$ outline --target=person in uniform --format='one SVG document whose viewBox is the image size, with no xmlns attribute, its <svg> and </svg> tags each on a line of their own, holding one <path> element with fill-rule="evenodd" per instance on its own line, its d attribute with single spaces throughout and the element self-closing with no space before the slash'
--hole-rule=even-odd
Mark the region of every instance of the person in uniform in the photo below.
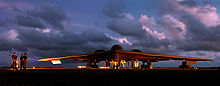
<svg viewBox="0 0 220 86">
<path fill-rule="evenodd" d="M 24 57 L 22 53 L 20 59 L 20 69 L 21 71 L 24 67 L 23 66 L 24 61 Z"/>
<path fill-rule="evenodd" d="M 17 65 L 17 56 L 15 51 L 12 56 L 12 66 L 13 70 L 18 70 Z"/>
<path fill-rule="evenodd" d="M 27 59 L 27 53 L 24 53 L 23 60 L 23 69 L 26 69 Z"/>
</svg>

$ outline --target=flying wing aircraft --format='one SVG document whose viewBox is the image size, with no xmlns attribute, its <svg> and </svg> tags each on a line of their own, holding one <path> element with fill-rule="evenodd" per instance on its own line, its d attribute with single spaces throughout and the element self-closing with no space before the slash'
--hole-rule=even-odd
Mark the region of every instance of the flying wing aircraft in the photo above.
<svg viewBox="0 0 220 86">
<path fill-rule="evenodd" d="M 50 61 L 54 64 L 59 64 L 61 63 L 60 60 L 80 60 L 86 62 L 87 62 L 87 67 L 97 68 L 99 66 L 95 63 L 102 61 L 105 61 L 106 65 L 106 67 L 109 67 L 111 62 L 113 67 L 118 68 L 120 67 L 120 63 L 126 62 L 130 62 L 131 60 L 131 67 L 134 68 L 134 61 L 141 61 L 144 63 L 140 66 L 143 68 L 152 68 L 152 62 L 156 62 L 166 60 L 185 60 L 181 63 L 183 64 L 179 67 L 188 68 L 193 67 L 189 64 L 195 64 L 197 60 L 198 61 L 212 61 L 211 59 L 207 59 L 190 57 L 174 56 L 170 55 L 154 54 L 144 53 L 137 49 L 136 49 L 129 51 L 124 51 L 123 47 L 120 45 L 114 45 L 109 51 L 101 50 L 97 50 L 93 53 L 84 54 L 78 55 L 67 56 L 63 57 L 47 58 L 38 60 L 39 61 Z M 148 64 L 146 65 L 145 66 L 145 61 Z"/>
</svg>

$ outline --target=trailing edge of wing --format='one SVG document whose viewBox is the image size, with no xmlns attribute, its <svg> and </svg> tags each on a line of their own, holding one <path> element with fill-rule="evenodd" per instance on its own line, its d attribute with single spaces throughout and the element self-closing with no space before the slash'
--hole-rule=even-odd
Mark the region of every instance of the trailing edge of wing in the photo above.
<svg viewBox="0 0 220 86">
<path fill-rule="evenodd" d="M 85 57 L 89 56 L 86 54 L 83 55 L 75 55 L 62 57 L 48 58 L 37 60 L 40 61 L 47 61 L 60 60 L 68 59 L 77 60 L 85 60 Z"/>
<path fill-rule="evenodd" d="M 139 55 L 149 57 L 153 57 L 166 58 L 176 60 L 186 60 L 201 61 L 213 61 L 210 59 L 196 58 L 192 57 L 188 57 L 176 56 L 168 55 L 156 54 L 152 54 L 140 52 L 128 51 L 116 51 L 116 53 L 120 53 L 129 54 Z"/>
</svg>

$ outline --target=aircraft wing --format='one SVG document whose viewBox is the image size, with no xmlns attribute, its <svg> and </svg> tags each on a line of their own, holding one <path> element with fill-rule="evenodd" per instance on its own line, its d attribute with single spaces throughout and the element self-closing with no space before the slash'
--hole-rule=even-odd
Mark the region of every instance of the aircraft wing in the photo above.
<svg viewBox="0 0 220 86">
<path fill-rule="evenodd" d="M 197 61 L 213 61 L 210 59 L 196 58 L 192 57 L 188 57 L 176 56 L 168 55 L 156 54 L 152 54 L 140 52 L 128 51 L 117 51 L 115 52 L 122 56 L 127 57 L 134 59 L 144 60 L 144 59 L 148 60 L 152 60 L 152 61 L 156 60 L 154 61 L 159 60 L 182 60 Z M 133 57 L 128 57 L 131 56 Z M 126 59 L 125 57 L 124 59 Z"/>
<path fill-rule="evenodd" d="M 98 53 L 93 53 L 87 54 L 75 55 L 62 57 L 48 58 L 37 60 L 40 61 L 50 61 L 55 63 L 57 62 L 58 64 L 61 63 L 60 60 L 75 60 L 88 61 L 90 59 L 96 59 L 98 61 L 103 61 L 107 59 L 103 57 L 110 57 L 114 54 L 119 55 L 120 58 L 128 61 L 135 60 L 135 59 L 142 60 L 149 60 L 153 62 L 155 61 L 155 62 L 163 60 L 180 60 L 197 61 L 213 61 L 210 59 L 197 58 L 191 57 L 173 56 L 171 55 L 153 54 L 145 53 L 141 52 L 127 51 L 114 51 L 116 52 Z"/>
<path fill-rule="evenodd" d="M 48 58 L 37 60 L 40 61 L 51 61 L 64 60 L 68 60 L 66 59 L 71 60 L 81 60 L 86 61 L 89 59 L 85 58 L 89 55 L 85 54 L 81 54 L 83 55 L 75 55 L 62 57 Z"/>
</svg>

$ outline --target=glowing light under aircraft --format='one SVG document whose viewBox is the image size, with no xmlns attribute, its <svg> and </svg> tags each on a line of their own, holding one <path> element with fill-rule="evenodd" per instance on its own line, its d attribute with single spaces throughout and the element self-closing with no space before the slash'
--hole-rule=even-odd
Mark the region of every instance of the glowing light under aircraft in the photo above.
<svg viewBox="0 0 220 86">
<path fill-rule="evenodd" d="M 51 61 L 52 63 L 53 64 L 62 64 L 60 60 L 55 60 Z"/>
<path fill-rule="evenodd" d="M 135 62 L 135 68 L 139 68 L 139 61 L 137 59 Z"/>
<path fill-rule="evenodd" d="M 123 65 L 123 68 L 125 68 L 125 64 L 127 62 L 125 60 L 121 60 L 121 64 Z"/>
<path fill-rule="evenodd" d="M 111 67 L 98 67 L 101 69 L 109 69 Z"/>
<path fill-rule="evenodd" d="M 86 66 L 78 66 L 78 68 L 86 68 Z"/>
</svg>

